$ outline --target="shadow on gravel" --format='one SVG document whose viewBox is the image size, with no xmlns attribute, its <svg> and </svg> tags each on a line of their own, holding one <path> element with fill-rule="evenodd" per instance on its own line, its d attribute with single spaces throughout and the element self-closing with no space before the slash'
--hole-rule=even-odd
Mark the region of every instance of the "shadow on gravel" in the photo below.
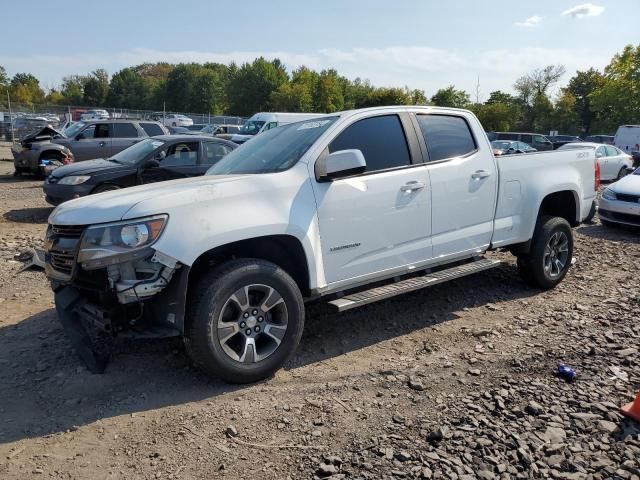
<svg viewBox="0 0 640 480">
<path fill-rule="evenodd" d="M 42 180 L 38 178 L 34 175 L 35 176 L 20 175 L 22 176 L 4 175 L 0 175 L 0 183 L 20 183 L 33 182 L 35 181 L 40 182 L 40 187 Z"/>
<path fill-rule="evenodd" d="M 593 238 L 604 240 L 626 242 L 624 243 L 640 244 L 640 228 L 631 226 L 626 226 L 622 225 L 618 226 L 606 226 L 599 224 L 593 225 L 584 225 L 577 228 L 576 231 L 580 234 Z"/>
<path fill-rule="evenodd" d="M 11 210 L 3 214 L 4 218 L 9 221 L 23 223 L 47 223 L 47 220 L 53 209 L 53 207 L 41 207 L 39 208 L 27 208 Z"/>
<path fill-rule="evenodd" d="M 104 375 L 92 375 L 82 366 L 64 335 L 52 309 L 22 320 L 19 324 L 0 328 L 0 421 L 0 443 L 65 431 L 106 418 L 198 401 L 244 388 L 208 379 L 192 368 L 180 342 L 176 340 L 122 342 Z M 296 356 L 285 368 L 291 370 L 349 352 L 353 352 L 433 325 L 457 319 L 459 310 L 489 303 L 500 309 L 500 302 L 529 297 L 538 293 L 522 283 L 513 267 L 504 266 L 493 270 L 342 314 L 329 313 L 323 303 L 308 306 L 306 330 Z"/>
</svg>

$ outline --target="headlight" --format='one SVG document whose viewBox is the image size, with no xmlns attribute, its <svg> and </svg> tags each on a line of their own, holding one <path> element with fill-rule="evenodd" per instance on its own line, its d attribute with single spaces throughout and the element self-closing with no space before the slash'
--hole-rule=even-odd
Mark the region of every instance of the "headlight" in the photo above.
<svg viewBox="0 0 640 480">
<path fill-rule="evenodd" d="M 604 188 L 606 189 L 603 192 L 602 197 L 607 200 L 616 200 L 617 198 L 615 193 L 612 189 L 608 188 Z"/>
<path fill-rule="evenodd" d="M 69 176 L 63 177 L 59 182 L 58 180 L 58 184 L 67 185 L 78 185 L 84 183 L 90 179 L 92 177 L 88 176 L 75 176 L 71 175 L 73 176 Z"/>
<path fill-rule="evenodd" d="M 150 246 L 160 237 L 168 219 L 168 215 L 159 215 L 151 217 L 108 224 L 97 225 L 90 227 L 84 232 L 82 239 L 78 256 L 78 262 L 83 264 L 85 268 L 98 268 L 123 260 L 114 258 L 124 256 L 128 259 L 133 259 Z"/>
</svg>

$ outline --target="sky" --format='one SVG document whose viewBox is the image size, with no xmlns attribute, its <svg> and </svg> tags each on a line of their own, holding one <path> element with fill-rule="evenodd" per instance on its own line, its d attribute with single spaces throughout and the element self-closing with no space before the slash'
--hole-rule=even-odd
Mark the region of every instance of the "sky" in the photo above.
<svg viewBox="0 0 640 480">
<path fill-rule="evenodd" d="M 640 0 L 596 0 L 591 4 L 578 0 L 378 0 L 281 0 L 259 1 L 176 0 L 85 2 L 61 0 L 47 9 L 39 9 L 31 2 L 3 1 L 0 11 L 5 19 L 0 47 L 0 63 L 10 75 L 20 72 L 34 73 L 46 89 L 59 86 L 64 75 L 87 73 L 97 68 L 104 68 L 111 74 L 124 67 L 147 62 L 247 62 L 259 56 L 281 59 L 290 71 L 301 65 L 316 69 L 333 68 L 349 78 L 367 78 L 376 86 L 410 87 L 424 90 L 429 97 L 439 88 L 451 85 L 467 90 L 475 101 L 478 83 L 481 101 L 496 89 L 511 91 L 515 79 L 531 70 L 551 64 L 563 64 L 567 69 L 566 82 L 576 71 L 593 67 L 601 69 L 627 44 L 638 43 Z"/>
</svg>

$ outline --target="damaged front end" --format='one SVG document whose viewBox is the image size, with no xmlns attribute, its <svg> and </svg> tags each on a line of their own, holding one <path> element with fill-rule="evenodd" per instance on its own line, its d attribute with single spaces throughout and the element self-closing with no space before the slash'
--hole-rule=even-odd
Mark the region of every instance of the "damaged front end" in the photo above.
<svg viewBox="0 0 640 480">
<path fill-rule="evenodd" d="M 115 337 L 119 335 L 138 337 L 163 337 L 181 335 L 189 268 L 171 257 L 155 250 L 152 246 L 162 233 L 168 218 L 165 214 L 141 219 L 89 226 L 49 225 L 46 240 L 46 261 L 45 270 L 55 293 L 56 310 L 67 335 L 90 370 L 99 373 L 104 371 L 111 353 Z"/>
</svg>

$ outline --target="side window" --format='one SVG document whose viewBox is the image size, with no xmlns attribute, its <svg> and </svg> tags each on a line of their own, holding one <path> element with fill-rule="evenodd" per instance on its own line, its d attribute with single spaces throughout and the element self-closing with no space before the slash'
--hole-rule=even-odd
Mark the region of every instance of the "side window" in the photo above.
<svg viewBox="0 0 640 480">
<path fill-rule="evenodd" d="M 140 125 L 142 128 L 147 134 L 149 136 L 163 135 L 165 133 L 164 132 L 160 126 L 154 123 L 141 123 Z"/>
<path fill-rule="evenodd" d="M 97 124 L 95 125 L 95 129 L 94 138 L 108 138 L 112 137 L 112 124 L 100 123 L 102 124 Z"/>
<path fill-rule="evenodd" d="M 609 146 L 604 147 L 606 148 L 607 156 L 615 156 L 619 155 L 619 153 L 615 147 Z"/>
<path fill-rule="evenodd" d="M 161 162 L 161 167 L 180 166 L 195 166 L 197 161 L 198 142 L 186 142 L 184 143 L 179 143 L 171 146 L 167 149 L 165 158 Z"/>
<path fill-rule="evenodd" d="M 546 143 L 546 139 L 543 136 L 537 135 L 533 137 L 534 141 L 534 143 L 542 144 Z"/>
<path fill-rule="evenodd" d="M 199 164 L 212 165 L 218 161 L 222 158 L 227 154 L 231 152 L 232 148 L 222 143 L 216 142 L 205 142 L 203 145 L 203 156 L 202 160 Z"/>
<path fill-rule="evenodd" d="M 367 163 L 366 171 L 371 172 L 410 165 L 411 161 L 406 139 L 399 117 L 395 115 L 387 115 L 363 119 L 349 126 L 333 140 L 329 147 L 329 152 L 351 149 L 359 149 L 363 154 Z"/>
<path fill-rule="evenodd" d="M 92 124 L 85 128 L 81 133 L 82 139 L 90 139 L 94 138 L 95 134 L 96 125 Z"/>
<path fill-rule="evenodd" d="M 607 154 L 604 146 L 603 146 L 596 148 L 596 156 L 600 157 L 604 157 L 608 155 Z"/>
<path fill-rule="evenodd" d="M 477 147 L 474 140 L 468 125 L 465 119 L 461 117 L 444 115 L 417 115 L 417 120 L 426 143 L 430 161 L 434 161 L 461 156 L 474 151 Z"/>
<path fill-rule="evenodd" d="M 278 123 L 276 122 L 270 122 L 265 126 L 263 131 L 265 131 L 269 130 L 278 126 Z"/>
<path fill-rule="evenodd" d="M 523 142 L 528 144 L 532 144 L 533 142 L 533 137 L 532 135 L 524 134 L 522 136 L 521 134 L 519 140 Z"/>
<path fill-rule="evenodd" d="M 502 140 L 518 140 L 518 136 L 517 134 L 505 133 L 501 133 L 497 135 L 497 139 Z"/>
<path fill-rule="evenodd" d="M 131 123 L 115 123 L 114 125 L 113 138 L 138 138 L 138 131 L 135 126 Z"/>
</svg>

